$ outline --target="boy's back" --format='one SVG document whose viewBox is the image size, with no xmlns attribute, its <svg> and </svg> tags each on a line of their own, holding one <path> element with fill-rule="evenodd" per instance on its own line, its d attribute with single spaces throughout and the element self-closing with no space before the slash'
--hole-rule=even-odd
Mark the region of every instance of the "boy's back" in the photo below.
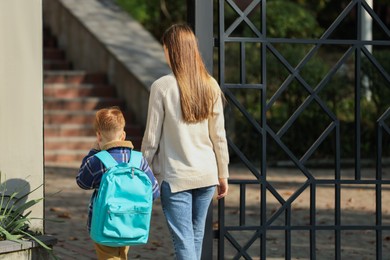
<svg viewBox="0 0 390 260">
<path fill-rule="evenodd" d="M 92 210 L 94 203 L 96 197 L 104 174 L 108 169 L 95 154 L 105 149 L 112 157 L 116 163 L 128 163 L 132 157 L 133 147 L 131 141 L 125 141 L 126 134 L 124 131 L 125 121 L 122 113 L 118 108 L 114 107 L 97 111 L 94 124 L 97 139 L 93 147 L 82 161 L 76 180 L 79 187 L 83 189 L 94 189 L 90 202 L 87 226 L 90 232 L 91 222 L 93 217 Z M 95 247 L 99 259 L 114 257 L 120 257 L 127 260 L 127 252 L 129 248 L 126 246 L 108 247 L 96 242 Z M 152 185 L 153 199 L 159 197 L 159 186 L 145 158 L 141 157 L 141 162 L 139 166 L 140 170 L 144 172 Z"/>
</svg>

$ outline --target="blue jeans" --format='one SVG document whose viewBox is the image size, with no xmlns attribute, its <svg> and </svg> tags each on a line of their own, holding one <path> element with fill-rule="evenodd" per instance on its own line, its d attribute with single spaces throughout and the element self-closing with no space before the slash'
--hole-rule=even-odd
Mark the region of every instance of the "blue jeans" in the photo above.
<svg viewBox="0 0 390 260">
<path fill-rule="evenodd" d="M 163 209 L 168 226 L 171 233 L 175 250 L 176 259 L 181 260 L 199 260 L 201 256 L 205 225 L 207 213 L 212 199 L 215 192 L 215 186 L 212 186 L 172 193 L 169 185 L 166 181 L 161 184 L 161 200 Z"/>
</svg>

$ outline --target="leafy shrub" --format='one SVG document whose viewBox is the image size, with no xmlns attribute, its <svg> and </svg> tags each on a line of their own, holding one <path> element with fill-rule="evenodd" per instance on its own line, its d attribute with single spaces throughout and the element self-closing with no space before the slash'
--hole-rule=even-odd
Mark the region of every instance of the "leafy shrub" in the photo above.
<svg viewBox="0 0 390 260">
<path fill-rule="evenodd" d="M 10 191 L 6 182 L 2 182 L 1 177 L 1 171 L 0 173 L 0 240 L 8 240 L 16 242 L 20 242 L 25 239 L 30 239 L 36 242 L 46 250 L 52 251 L 52 249 L 43 243 L 38 237 L 40 234 L 36 232 L 32 232 L 30 229 L 30 222 L 32 219 L 30 216 L 31 212 L 30 208 L 39 203 L 44 199 L 42 198 L 34 199 L 26 201 L 29 195 L 44 185 L 41 185 L 34 189 L 26 193 L 22 192 L 25 187 L 18 187 L 18 190 Z M 54 258 L 56 257 L 52 254 Z"/>
<path fill-rule="evenodd" d="M 184 22 L 186 18 L 186 1 L 167 0 L 157 1 L 133 0 L 116 0 L 116 3 L 144 26 L 155 38 L 159 40 L 162 35 L 162 32 L 174 23 Z"/>
</svg>

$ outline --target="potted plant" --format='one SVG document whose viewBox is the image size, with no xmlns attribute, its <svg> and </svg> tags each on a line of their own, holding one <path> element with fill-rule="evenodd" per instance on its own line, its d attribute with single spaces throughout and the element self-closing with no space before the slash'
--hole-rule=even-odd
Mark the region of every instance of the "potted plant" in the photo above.
<svg viewBox="0 0 390 260">
<path fill-rule="evenodd" d="M 2 181 L 2 176 L 0 171 L 0 241 L 11 241 L 22 244 L 26 241 L 33 241 L 46 250 L 52 257 L 56 259 L 51 247 L 50 247 L 44 242 L 40 238 L 42 234 L 40 232 L 32 231 L 30 228 L 31 220 L 35 218 L 30 217 L 31 212 L 31 207 L 41 202 L 43 198 L 27 200 L 29 195 L 43 186 L 43 184 L 30 191 L 25 192 L 25 187 L 20 187 L 16 190 L 11 190 L 7 188 L 7 183 Z M 20 249 L 26 250 L 25 246 Z"/>
</svg>

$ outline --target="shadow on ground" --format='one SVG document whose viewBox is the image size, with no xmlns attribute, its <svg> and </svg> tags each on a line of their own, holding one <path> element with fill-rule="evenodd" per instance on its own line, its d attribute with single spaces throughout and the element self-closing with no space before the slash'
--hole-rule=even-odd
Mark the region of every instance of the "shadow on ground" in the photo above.
<svg viewBox="0 0 390 260">
<path fill-rule="evenodd" d="M 336 222 L 335 197 L 335 185 L 319 185 L 312 194 L 309 187 L 299 190 L 308 178 L 294 171 L 283 169 L 271 169 L 268 180 L 274 189 L 274 194 L 267 190 L 266 197 L 267 201 L 266 212 L 267 229 L 266 234 L 266 251 L 267 259 L 284 259 L 286 244 L 291 246 L 291 259 L 310 259 L 310 241 L 314 241 L 313 246 L 317 259 L 335 259 L 335 251 L 336 237 L 340 236 L 341 259 L 374 259 L 376 255 L 376 232 L 372 228 L 376 223 L 376 208 L 375 204 L 377 196 L 375 185 L 342 185 L 340 191 L 340 223 L 343 228 L 339 233 L 335 233 L 334 228 Z M 60 259 L 95 259 L 93 244 L 86 231 L 87 208 L 91 191 L 84 191 L 75 184 L 76 169 L 46 168 L 45 183 L 46 198 L 45 207 L 47 219 L 63 220 L 62 224 L 46 221 L 45 226 L 46 233 L 55 236 L 59 241 L 54 250 Z M 230 192 L 225 201 L 225 226 L 238 226 L 244 220 L 244 226 L 260 226 L 260 184 L 252 184 L 247 186 L 245 194 L 245 212 L 241 214 L 239 205 L 240 199 L 240 189 L 238 185 L 230 185 Z M 154 207 L 149 243 L 144 246 L 132 247 L 129 254 L 130 259 L 173 259 L 173 251 L 172 246 L 159 200 Z M 247 257 L 254 259 L 259 259 L 260 253 L 260 240 L 253 229 L 248 231 L 230 231 L 228 236 L 224 240 L 224 249 L 225 259 L 232 259 L 241 255 L 234 245 L 240 248 L 246 248 Z M 384 184 L 380 196 L 382 200 L 382 212 L 381 216 L 383 225 L 390 225 L 390 187 Z M 390 255 L 390 230 L 383 230 L 380 237 L 382 256 Z M 231 167 L 231 179 L 252 179 L 247 170 Z M 318 229 L 310 235 L 310 214 L 315 214 L 314 219 Z M 214 227 L 218 227 L 218 202 L 214 200 Z M 277 198 L 276 193 L 282 201 L 292 201 L 289 207 L 290 211 L 280 210 L 283 204 Z M 333 176 L 329 171 L 318 171 L 317 176 Z M 214 259 L 216 259 L 218 241 L 214 239 Z M 292 227 L 290 231 L 283 230 L 286 224 Z M 315 209 L 311 211 L 310 206 L 311 200 L 315 205 Z M 350 229 L 346 226 L 356 226 Z"/>
</svg>

